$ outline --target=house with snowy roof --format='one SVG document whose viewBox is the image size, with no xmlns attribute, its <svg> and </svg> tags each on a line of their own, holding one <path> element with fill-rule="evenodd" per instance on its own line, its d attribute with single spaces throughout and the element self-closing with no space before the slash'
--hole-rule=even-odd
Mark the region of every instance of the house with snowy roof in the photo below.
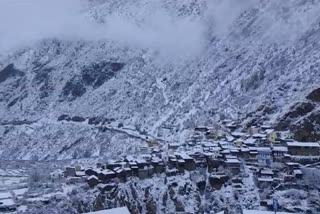
<svg viewBox="0 0 320 214">
<path fill-rule="evenodd" d="M 100 182 L 98 177 L 94 175 L 92 175 L 87 178 L 87 182 L 90 188 L 93 188 L 99 184 L 99 182 Z"/>
<path fill-rule="evenodd" d="M 291 155 L 296 156 L 320 156 L 320 146 L 318 142 L 299 142 L 293 141 L 295 142 L 287 142 L 288 153 Z"/>
<path fill-rule="evenodd" d="M 249 147 L 251 147 L 256 146 L 257 142 L 257 139 L 253 138 L 249 138 L 245 140 L 244 139 L 243 144 Z"/>
<path fill-rule="evenodd" d="M 257 150 L 257 156 L 258 164 L 262 166 L 266 166 L 271 164 L 272 162 L 272 153 L 271 148 L 267 147 L 258 147 Z"/>
<path fill-rule="evenodd" d="M 127 207 L 119 207 L 121 208 L 116 208 L 104 210 L 92 212 L 86 213 L 83 214 L 130 214 L 130 213 Z"/>
<path fill-rule="evenodd" d="M 274 161 L 281 162 L 282 162 L 286 159 L 289 159 L 288 150 L 288 148 L 284 146 L 274 146 L 272 149 L 272 154 Z"/>
<path fill-rule="evenodd" d="M 236 157 L 231 155 L 227 155 L 226 157 L 225 155 L 225 159 L 224 163 L 226 167 L 226 168 L 230 169 L 232 173 L 237 174 L 240 172 L 241 164 L 240 160 Z"/>
</svg>

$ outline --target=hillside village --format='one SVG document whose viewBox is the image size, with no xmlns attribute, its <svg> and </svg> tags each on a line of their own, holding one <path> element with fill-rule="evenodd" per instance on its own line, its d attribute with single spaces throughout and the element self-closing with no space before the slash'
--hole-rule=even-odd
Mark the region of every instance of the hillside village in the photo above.
<svg viewBox="0 0 320 214">
<path fill-rule="evenodd" d="M 272 198 L 282 198 L 277 192 L 289 189 L 305 190 L 310 193 L 314 190 L 319 191 L 312 181 L 319 179 L 320 146 L 318 142 L 299 142 L 292 140 L 289 131 L 279 132 L 274 130 L 271 125 L 264 125 L 257 127 L 251 127 L 245 130 L 240 127 L 236 121 L 224 120 L 214 127 L 195 127 L 188 140 L 183 143 L 174 142 L 167 144 L 161 144 L 156 141 L 149 141 L 146 146 L 142 146 L 138 154 L 134 156 L 123 156 L 116 160 L 109 160 L 90 166 L 68 166 L 64 171 L 60 170 L 55 171 L 50 174 L 52 182 L 64 182 L 70 185 L 81 183 L 87 183 L 91 189 L 97 188 L 106 191 L 112 191 L 119 185 L 132 179 L 145 180 L 162 175 L 167 178 L 200 172 L 206 176 L 195 183 L 202 193 L 209 186 L 212 191 L 218 191 L 230 185 L 238 194 L 245 194 L 245 181 L 252 175 L 252 185 L 256 186 L 260 199 L 260 208 L 266 210 L 272 210 Z M 290 205 L 284 201 L 280 205 L 281 210 L 299 213 L 320 213 L 320 205 L 318 201 L 310 198 L 305 204 L 294 204 Z M 227 210 L 233 210 L 231 203 L 220 209 Z M 227 201 L 238 197 L 233 195 Z"/>
</svg>

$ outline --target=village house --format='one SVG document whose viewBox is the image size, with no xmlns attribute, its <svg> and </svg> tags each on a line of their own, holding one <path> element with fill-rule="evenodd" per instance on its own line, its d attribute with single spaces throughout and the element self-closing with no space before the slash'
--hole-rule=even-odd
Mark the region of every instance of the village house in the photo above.
<svg viewBox="0 0 320 214">
<path fill-rule="evenodd" d="M 248 132 L 250 135 L 257 134 L 259 131 L 258 127 L 254 126 L 251 126 L 248 130 Z"/>
<path fill-rule="evenodd" d="M 258 177 L 257 182 L 257 186 L 262 189 L 263 189 L 272 185 L 274 181 L 274 178 L 268 177 Z"/>
<path fill-rule="evenodd" d="M 85 182 L 85 178 L 83 177 L 69 177 L 66 179 L 66 183 L 69 184 L 73 184 L 84 183 Z"/>
<path fill-rule="evenodd" d="M 118 207 L 120 208 L 115 208 L 111 209 L 103 210 L 92 212 L 84 213 L 87 214 L 130 214 L 130 213 L 127 207 Z"/>
<path fill-rule="evenodd" d="M 227 156 L 226 157 L 224 163 L 226 167 L 227 168 L 234 174 L 238 174 L 240 171 L 241 163 L 237 157 L 233 156 L 229 156 L 231 155 Z"/>
<path fill-rule="evenodd" d="M 177 164 L 177 157 L 174 155 L 169 155 L 168 162 L 168 166 L 170 169 L 175 168 L 176 168 Z"/>
<path fill-rule="evenodd" d="M 114 169 L 114 171 L 116 175 L 116 176 L 121 182 L 125 182 L 126 180 L 126 175 L 125 171 L 122 167 L 118 167 Z"/>
<path fill-rule="evenodd" d="M 98 175 L 102 168 L 98 168 L 92 169 L 94 168 L 89 168 L 84 171 L 87 176 L 89 176 L 94 175 L 98 177 Z"/>
<path fill-rule="evenodd" d="M 65 177 L 76 177 L 76 171 L 75 167 L 66 167 L 66 169 L 64 173 Z"/>
<path fill-rule="evenodd" d="M 213 153 L 211 154 L 216 157 L 220 154 L 221 148 L 217 145 L 219 144 L 215 143 L 208 142 L 204 144 L 203 145 L 203 151 L 209 153 Z"/>
<path fill-rule="evenodd" d="M 218 144 L 217 143 L 209 142 L 204 142 L 202 143 L 203 151 L 207 152 L 213 150 L 215 150 L 218 146 Z"/>
<path fill-rule="evenodd" d="M 198 126 L 193 129 L 197 132 L 207 132 L 209 129 L 205 126 Z"/>
<path fill-rule="evenodd" d="M 257 134 L 253 134 L 252 137 L 256 139 L 266 139 L 267 137 L 267 135 L 265 134 L 259 133 L 255 133 Z"/>
<path fill-rule="evenodd" d="M 241 132 L 232 132 L 231 134 L 234 138 L 238 139 L 239 138 L 245 137 L 247 135 L 245 133 Z"/>
<path fill-rule="evenodd" d="M 272 154 L 274 161 L 278 162 L 282 162 L 289 158 L 288 153 L 288 148 L 284 146 L 274 146 L 272 149 Z"/>
<path fill-rule="evenodd" d="M 244 140 L 243 143 L 245 146 L 249 147 L 253 147 L 257 145 L 257 139 L 251 138 L 247 138 L 249 139 Z"/>
<path fill-rule="evenodd" d="M 226 141 L 231 142 L 232 142 L 236 140 L 233 136 L 229 135 L 226 135 L 225 137 Z"/>
<path fill-rule="evenodd" d="M 175 151 L 179 149 L 178 148 L 180 147 L 180 144 L 178 143 L 169 143 L 168 145 L 168 149 Z"/>
<path fill-rule="evenodd" d="M 197 152 L 191 151 L 193 152 L 188 153 L 189 156 L 193 158 L 196 164 L 196 167 L 199 167 L 204 168 L 202 167 L 207 167 L 207 161 L 205 156 L 203 152 L 195 151 Z"/>
<path fill-rule="evenodd" d="M 319 143 L 307 142 L 287 142 L 288 152 L 290 155 L 297 156 L 320 156 L 320 147 Z"/>
<path fill-rule="evenodd" d="M 303 174 L 301 170 L 299 169 L 295 169 L 294 171 L 293 169 L 293 174 L 296 179 L 302 179 L 303 178 Z"/>
<path fill-rule="evenodd" d="M 280 137 L 280 134 L 273 129 L 268 129 L 266 130 L 265 131 L 265 132 L 267 135 L 268 142 L 269 141 L 273 143 L 277 141 Z"/>
<path fill-rule="evenodd" d="M 225 149 L 220 152 L 220 153 L 222 156 L 231 155 L 231 151 L 229 149 Z"/>
<path fill-rule="evenodd" d="M 121 166 L 120 163 L 114 160 L 109 160 L 107 164 L 106 163 L 106 168 L 110 170 L 114 170 L 116 168 Z"/>
<path fill-rule="evenodd" d="M 148 165 L 148 162 L 145 160 L 141 158 L 137 158 L 139 159 L 136 159 L 137 166 L 141 169 Z"/>
<path fill-rule="evenodd" d="M 250 159 L 257 159 L 258 151 L 257 153 L 257 148 L 255 147 L 249 147 L 249 151 Z"/>
<path fill-rule="evenodd" d="M 250 152 L 249 148 L 243 147 L 240 148 L 239 157 L 240 157 L 246 160 L 248 160 L 250 157 Z"/>
<path fill-rule="evenodd" d="M 183 164 L 183 168 L 188 171 L 192 171 L 196 169 L 196 164 L 193 158 L 186 153 L 180 153 L 176 154 L 177 157 L 184 161 Z"/>
<path fill-rule="evenodd" d="M 300 165 L 299 163 L 291 162 L 287 162 L 286 165 L 286 170 L 288 174 L 293 174 L 293 171 L 297 169 L 300 169 Z"/>
<path fill-rule="evenodd" d="M 132 176 L 138 177 L 138 174 L 139 168 L 136 162 L 130 162 L 129 164 L 132 171 Z"/>
<path fill-rule="evenodd" d="M 238 139 L 234 141 L 234 145 L 240 148 L 241 147 L 244 145 L 244 140 L 240 139 Z"/>
<path fill-rule="evenodd" d="M 230 151 L 231 155 L 238 156 L 239 154 L 240 153 L 238 148 L 234 147 L 232 148 L 231 146 Z"/>
<path fill-rule="evenodd" d="M 138 175 L 139 179 L 143 180 L 148 178 L 149 176 L 148 167 L 146 166 L 143 168 L 139 168 L 138 173 Z"/>
<path fill-rule="evenodd" d="M 184 168 L 185 162 L 183 159 L 177 159 L 177 161 L 176 168 L 177 168 L 179 173 L 183 173 L 184 172 Z"/>
<path fill-rule="evenodd" d="M 76 171 L 76 177 L 82 177 L 86 176 L 85 171 Z"/>
<path fill-rule="evenodd" d="M 140 153 L 141 154 L 149 154 L 150 152 L 150 147 L 146 146 L 141 146 L 139 147 Z"/>
<path fill-rule="evenodd" d="M 232 131 L 236 130 L 238 126 L 236 122 L 232 121 L 231 121 L 227 123 L 226 124 L 225 126 Z"/>
<path fill-rule="evenodd" d="M 228 181 L 229 177 L 227 175 L 223 174 L 217 174 L 213 175 L 210 175 L 209 180 L 210 185 L 216 190 L 222 189 L 220 188 Z"/>
<path fill-rule="evenodd" d="M 258 148 L 257 149 L 257 154 L 258 152 L 257 156 L 258 164 L 262 166 L 267 166 L 271 164 L 272 162 L 272 152 L 270 148 L 268 147 L 260 147 Z"/>
<path fill-rule="evenodd" d="M 259 177 L 262 178 L 274 178 L 274 172 L 270 169 L 261 169 L 258 174 Z"/>
<path fill-rule="evenodd" d="M 103 183 L 107 183 L 113 179 L 116 178 L 116 173 L 114 171 L 107 169 L 106 170 L 102 170 L 98 175 L 99 181 L 100 179 Z"/>
<path fill-rule="evenodd" d="M 99 184 L 99 180 L 97 176 L 93 175 L 91 177 L 90 175 L 87 179 L 87 182 L 90 188 L 93 188 Z"/>
<path fill-rule="evenodd" d="M 265 131 L 265 130 L 272 129 L 272 126 L 270 125 L 261 125 L 260 128 Z"/>
<path fill-rule="evenodd" d="M 159 174 L 164 172 L 165 169 L 163 161 L 159 158 L 157 157 L 153 157 L 151 161 L 151 163 L 154 168 L 155 173 L 159 173 Z"/>
</svg>

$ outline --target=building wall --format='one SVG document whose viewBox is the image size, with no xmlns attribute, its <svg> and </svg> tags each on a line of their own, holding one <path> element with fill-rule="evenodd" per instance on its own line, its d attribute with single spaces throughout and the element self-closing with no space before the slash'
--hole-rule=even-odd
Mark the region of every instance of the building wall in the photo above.
<svg viewBox="0 0 320 214">
<path fill-rule="evenodd" d="M 301 156 L 318 156 L 320 155 L 320 151 L 319 148 L 313 147 L 290 147 L 292 146 L 288 147 L 288 153 L 292 155 Z"/>
</svg>

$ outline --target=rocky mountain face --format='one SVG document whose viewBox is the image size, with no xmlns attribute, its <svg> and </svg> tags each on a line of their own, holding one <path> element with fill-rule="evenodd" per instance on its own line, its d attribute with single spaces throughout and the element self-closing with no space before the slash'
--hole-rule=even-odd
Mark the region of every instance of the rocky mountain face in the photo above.
<svg viewBox="0 0 320 214">
<path fill-rule="evenodd" d="M 299 141 L 315 142 L 320 140 L 320 131 L 319 127 L 320 123 L 320 113 L 319 108 L 320 88 L 314 90 L 307 96 L 305 101 L 298 102 L 292 105 L 287 113 L 282 116 L 277 125 L 278 130 L 288 130 L 288 126 L 294 135 L 294 138 Z"/>
<path fill-rule="evenodd" d="M 319 120 L 320 46 L 319 40 L 320 30 L 320 3 L 312 0 L 282 1 L 271 0 L 265 1 L 246 1 L 236 10 L 230 10 L 233 0 L 215 7 L 205 0 L 172 1 L 162 0 L 156 4 L 173 20 L 189 20 L 187 26 L 195 27 L 191 23 L 201 23 L 204 29 L 199 42 L 205 46 L 195 54 L 192 45 L 171 55 L 171 51 L 164 51 L 158 48 L 168 45 L 165 42 L 174 28 L 170 29 L 163 35 L 150 43 L 145 39 L 146 46 L 128 45 L 109 39 L 88 40 L 84 39 L 66 40 L 58 38 L 48 38 L 38 42 L 30 47 L 25 47 L 0 55 L 0 157 L 4 159 L 60 159 L 85 156 L 90 157 L 119 155 L 124 152 L 134 153 L 143 140 L 127 133 L 133 130 L 143 135 L 147 134 L 160 140 L 184 140 L 189 129 L 197 125 L 211 125 L 216 121 L 223 118 L 241 119 L 244 124 L 277 123 L 279 129 L 292 129 L 297 140 L 308 141 L 320 140 Z M 92 5 L 85 13 L 86 17 L 96 23 L 104 23 L 115 12 L 141 26 L 152 16 L 153 1 L 144 0 L 126 1 L 105 0 Z M 199 29 L 191 28 L 189 35 L 195 34 Z M 233 14 L 228 18 L 216 11 Z M 183 30 L 180 40 L 189 36 Z M 108 129 L 99 127 L 98 124 L 108 124 Z M 177 26 L 182 26 L 182 21 L 176 21 Z M 186 57 L 182 56 L 184 52 L 191 54 Z M 160 45 L 153 45 L 157 40 Z M 169 47 L 176 44 L 169 42 Z M 120 34 L 115 37 L 125 36 Z"/>
</svg>

